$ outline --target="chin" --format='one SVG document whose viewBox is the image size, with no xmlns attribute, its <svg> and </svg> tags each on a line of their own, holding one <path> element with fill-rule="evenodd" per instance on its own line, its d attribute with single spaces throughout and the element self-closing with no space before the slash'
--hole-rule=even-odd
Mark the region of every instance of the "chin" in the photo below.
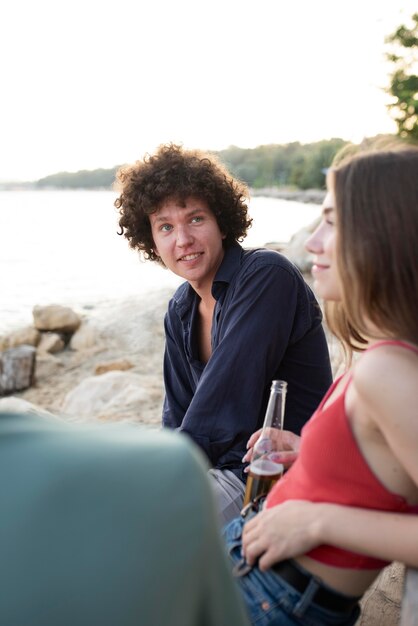
<svg viewBox="0 0 418 626">
<path fill-rule="evenodd" d="M 313 287 L 315 292 L 318 297 L 325 301 L 341 301 L 341 296 L 338 289 L 333 285 L 327 285 L 323 282 L 319 280 L 314 280 Z"/>
<path fill-rule="evenodd" d="M 324 302 L 339 302 L 341 301 L 341 297 L 334 291 L 326 290 L 317 290 L 316 293 Z"/>
<path fill-rule="evenodd" d="M 322 299 L 327 299 L 327 293 L 328 291 L 322 283 L 321 285 L 321 281 L 315 280 L 313 282 L 313 287 L 316 294 L 316 295 Z"/>
</svg>

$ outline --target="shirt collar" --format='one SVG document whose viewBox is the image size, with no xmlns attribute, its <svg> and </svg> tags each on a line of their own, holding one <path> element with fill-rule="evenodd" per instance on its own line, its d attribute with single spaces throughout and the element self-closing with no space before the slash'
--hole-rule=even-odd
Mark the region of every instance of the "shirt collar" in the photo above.
<svg viewBox="0 0 418 626">
<path fill-rule="evenodd" d="M 229 285 L 240 266 L 243 252 L 243 248 L 238 244 L 234 244 L 226 249 L 220 266 L 215 276 L 212 287 L 212 294 L 215 299 L 218 300 L 221 294 L 228 284 Z"/>
<path fill-rule="evenodd" d="M 215 299 L 219 300 L 221 296 L 229 285 L 241 264 L 241 260 L 244 250 L 239 244 L 236 243 L 226 249 L 220 266 L 215 276 L 212 287 L 212 294 Z M 181 317 L 188 315 L 196 299 L 196 293 L 188 282 L 185 282 L 177 289 L 173 297 Z"/>
</svg>

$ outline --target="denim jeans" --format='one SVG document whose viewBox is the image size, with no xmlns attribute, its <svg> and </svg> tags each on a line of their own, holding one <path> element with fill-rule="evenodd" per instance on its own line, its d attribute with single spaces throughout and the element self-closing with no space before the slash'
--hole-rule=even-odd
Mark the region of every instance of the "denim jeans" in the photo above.
<svg viewBox="0 0 418 626">
<path fill-rule="evenodd" d="M 248 573 L 241 577 L 236 578 L 245 602 L 251 623 L 255 626 L 329 626 L 351 626 L 355 623 L 360 613 L 358 604 L 348 613 L 337 612 L 326 609 L 314 603 L 311 599 L 317 588 L 315 578 L 303 593 L 297 591 L 271 569 L 263 573 L 255 565 Z M 241 544 L 242 527 L 245 521 L 241 518 L 237 518 L 228 524 L 223 530 L 228 552 L 234 566 L 242 559 Z"/>
</svg>

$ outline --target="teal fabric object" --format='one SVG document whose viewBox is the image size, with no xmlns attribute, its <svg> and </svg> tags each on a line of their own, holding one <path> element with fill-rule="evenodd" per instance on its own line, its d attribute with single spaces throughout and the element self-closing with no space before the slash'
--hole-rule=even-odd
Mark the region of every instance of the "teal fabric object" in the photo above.
<svg viewBox="0 0 418 626">
<path fill-rule="evenodd" d="M 0 414 L 0 625 L 9 626 L 247 626 L 248 622 L 229 567 L 219 532 L 212 494 L 206 473 L 207 467 L 199 450 L 190 440 L 176 433 L 150 431 L 134 425 L 69 424 L 57 419 L 21 414 Z"/>
</svg>

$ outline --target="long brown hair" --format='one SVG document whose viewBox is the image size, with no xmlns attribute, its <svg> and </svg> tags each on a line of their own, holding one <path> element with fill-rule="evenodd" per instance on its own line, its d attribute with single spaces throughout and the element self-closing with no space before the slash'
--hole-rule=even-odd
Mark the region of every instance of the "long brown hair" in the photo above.
<svg viewBox="0 0 418 626">
<path fill-rule="evenodd" d="M 338 229 L 337 250 L 338 267 L 342 284 L 342 303 L 328 308 L 327 314 L 331 328 L 349 349 L 358 350 L 369 339 L 388 335 L 418 344 L 418 148 L 404 148 L 358 155 L 332 170 L 329 177 L 334 193 Z"/>
</svg>

